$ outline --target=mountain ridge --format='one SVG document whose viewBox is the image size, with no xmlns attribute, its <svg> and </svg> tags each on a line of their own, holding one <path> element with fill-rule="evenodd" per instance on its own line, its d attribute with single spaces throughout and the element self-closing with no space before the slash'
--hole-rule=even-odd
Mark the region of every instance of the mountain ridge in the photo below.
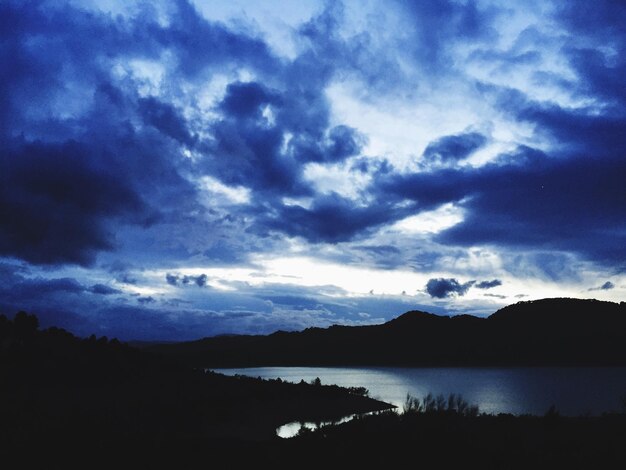
<svg viewBox="0 0 626 470">
<path fill-rule="evenodd" d="M 352 326 L 334 325 L 327 328 L 314 327 L 294 332 L 277 331 L 269 335 L 226 336 L 203 338 L 195 341 L 148 347 L 152 351 L 177 358 L 187 363 L 203 367 L 286 366 L 346 366 L 350 365 L 395 366 L 471 366 L 626 365 L 626 304 L 587 299 L 552 298 L 532 301 L 522 301 L 502 308 L 485 318 L 469 315 L 443 316 L 417 310 L 407 312 L 380 325 Z"/>
</svg>

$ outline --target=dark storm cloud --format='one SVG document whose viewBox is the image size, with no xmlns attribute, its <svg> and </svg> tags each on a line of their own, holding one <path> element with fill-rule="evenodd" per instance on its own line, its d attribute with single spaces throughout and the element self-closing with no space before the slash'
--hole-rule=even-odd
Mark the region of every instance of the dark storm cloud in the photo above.
<svg viewBox="0 0 626 470">
<path fill-rule="evenodd" d="M 113 231 L 116 223 L 127 223 L 145 226 L 158 220 L 158 213 L 150 206 L 167 207 L 161 204 L 171 190 L 182 196 L 194 193 L 179 175 L 164 136 L 190 142 L 191 138 L 171 106 L 148 99 L 137 100 L 133 83 L 112 84 L 109 77 L 112 62 L 129 54 L 155 58 L 155 39 L 145 35 L 147 25 L 138 21 L 114 20 L 107 16 L 84 12 L 66 5 L 51 6 L 41 3 L 4 2 L 1 17 L 8 20 L 0 52 L 13 67 L 4 67 L 0 81 L 0 93 L 8 99 L 0 112 L 3 151 L 0 157 L 2 185 L 0 192 L 0 211 L 4 222 L 0 230 L 0 254 L 16 257 L 40 264 L 75 263 L 85 265 L 92 263 L 98 252 L 116 247 Z M 133 129 L 130 121 L 135 114 L 143 117 L 159 134 Z M 146 20 L 156 28 L 154 17 Z M 66 118 L 68 111 L 75 116 Z M 68 110 L 63 105 L 76 107 Z"/>
<path fill-rule="evenodd" d="M 583 154 L 589 158 L 615 158 L 626 150 L 626 137 L 622 131 L 626 121 L 623 111 L 609 111 L 600 115 L 590 110 L 573 110 L 565 109 L 555 105 L 543 105 L 530 102 L 528 103 L 521 103 L 519 109 L 509 109 L 515 112 L 517 118 L 531 123 L 538 126 L 540 130 L 566 147 L 565 156 L 571 158 Z"/>
<path fill-rule="evenodd" d="M 436 161 L 444 163 L 451 161 L 456 161 L 461 160 L 469 156 L 485 144 L 488 140 L 482 134 L 474 132 L 462 134 L 446 136 L 438 139 L 427 146 L 423 154 L 424 158 L 430 161 Z"/>
<path fill-rule="evenodd" d="M 352 201 L 335 194 L 316 198 L 313 204 L 309 209 L 299 206 L 282 206 L 276 214 L 265 218 L 263 223 L 268 229 L 281 231 L 291 236 L 300 236 L 313 243 L 326 242 L 331 243 L 348 240 L 371 229 L 398 218 L 403 214 L 408 213 L 408 208 L 394 208 L 387 205 L 359 207 L 354 205 Z"/>
<path fill-rule="evenodd" d="M 288 194 L 296 194 L 308 192 L 302 181 L 300 168 L 292 158 L 282 153 L 283 139 L 283 129 L 270 124 L 262 114 L 260 108 L 262 104 L 269 103 L 272 92 L 266 90 L 261 85 L 254 83 L 235 83 L 228 86 L 226 95 L 221 105 L 224 112 L 224 118 L 214 126 L 213 131 L 216 142 L 214 151 L 215 157 L 207 162 L 209 171 L 219 176 L 221 180 L 230 185 L 241 185 L 262 192 Z"/>
<path fill-rule="evenodd" d="M 30 291 L 33 295 L 59 292 L 77 294 L 82 292 L 86 289 L 76 279 L 70 278 L 44 279 L 40 277 L 35 279 L 30 279 L 22 281 L 17 287 L 22 289 L 24 293 Z"/>
<path fill-rule="evenodd" d="M 268 90 L 260 84 L 255 82 L 236 82 L 228 85 L 225 96 L 220 106 L 222 110 L 229 115 L 236 118 L 261 118 L 262 105 L 274 104 L 278 104 L 280 101 L 276 93 Z"/>
<path fill-rule="evenodd" d="M 482 281 L 475 284 L 474 287 L 478 288 L 479 289 L 489 289 L 500 286 L 502 285 L 502 281 L 498 279 L 494 279 L 490 281 Z"/>
<path fill-rule="evenodd" d="M 606 281 L 605 283 L 598 287 L 589 288 L 588 290 L 590 291 L 605 290 L 610 290 L 614 288 L 616 286 L 610 281 Z"/>
<path fill-rule="evenodd" d="M 123 292 L 118 289 L 113 288 L 109 286 L 102 284 L 96 284 L 87 289 L 92 293 L 102 295 L 107 295 L 120 294 Z"/>
<path fill-rule="evenodd" d="M 192 147 L 196 140 L 190 133 L 184 119 L 176 109 L 168 103 L 164 103 L 153 97 L 141 98 L 138 101 L 138 108 L 139 112 L 147 123 L 153 126 L 158 130 L 185 145 Z"/>
<path fill-rule="evenodd" d="M 205 273 L 197 276 L 185 276 L 182 281 L 185 284 L 191 282 L 195 283 L 198 287 L 203 287 L 206 285 L 208 277 Z"/>
<path fill-rule="evenodd" d="M 4 299 L 13 299 L 17 302 L 23 301 L 27 303 L 29 299 L 38 298 L 45 302 L 46 299 L 55 298 L 63 300 L 68 295 L 72 295 L 86 293 L 101 295 L 122 294 L 122 291 L 103 284 L 97 284 L 87 287 L 74 278 L 67 277 L 61 278 L 25 277 L 20 269 L 13 266 L 7 268 L 4 272 L 4 282 L 3 287 L 0 291 Z"/>
<path fill-rule="evenodd" d="M 180 280 L 180 276 L 169 273 L 166 273 L 166 282 L 171 285 L 175 286 L 178 285 L 178 284 Z"/>
<path fill-rule="evenodd" d="M 302 178 L 303 164 L 309 162 L 331 163 L 343 160 L 359 153 L 366 139 L 354 129 L 341 125 L 329 128 L 329 106 L 321 86 L 329 79 L 321 76 L 321 83 L 316 83 L 312 89 L 300 87 L 293 89 L 290 82 L 283 83 L 283 89 L 270 89 L 257 82 L 237 82 L 229 84 L 220 106 L 223 118 L 213 126 L 214 139 L 213 158 L 206 160 L 207 170 L 228 184 L 245 186 L 272 198 L 274 194 L 293 195 L 309 195 L 312 191 Z M 311 79 L 312 70 L 305 78 L 300 68 L 306 65 L 296 62 L 284 72 L 289 76 L 293 73 L 298 81 Z M 286 133 L 292 136 L 287 143 L 285 139 Z"/>
<path fill-rule="evenodd" d="M 626 58 L 624 54 L 626 46 L 626 33 L 624 26 L 626 19 L 626 5 L 622 2 L 606 0 L 590 3 L 583 0 L 577 0 L 569 2 L 558 3 L 555 12 L 556 19 L 576 37 L 585 38 L 578 44 L 584 44 L 588 47 L 570 46 L 567 50 L 571 63 L 578 73 L 581 85 L 581 92 L 590 96 L 606 98 L 610 104 L 617 104 L 616 100 L 622 107 L 626 102 L 626 91 L 620 78 L 626 70 Z"/>
<path fill-rule="evenodd" d="M 359 154 L 364 143 L 364 137 L 358 134 L 355 129 L 349 127 L 344 125 L 340 125 L 330 129 L 328 138 L 329 142 L 326 151 L 328 156 L 327 160 L 332 161 L 339 161 L 351 156 Z"/>
<path fill-rule="evenodd" d="M 451 278 L 433 278 L 428 281 L 426 285 L 426 290 L 429 295 L 434 298 L 444 298 L 454 296 L 463 296 L 476 281 L 471 281 L 461 284 L 457 279 Z"/>
<path fill-rule="evenodd" d="M 166 273 L 166 282 L 173 286 L 193 284 L 197 285 L 198 287 L 202 287 L 206 286 L 208 278 L 207 274 L 201 274 L 197 276 L 185 275 L 180 275 L 176 274 Z"/>
<path fill-rule="evenodd" d="M 626 179 L 626 161 L 622 158 L 596 158 L 574 155 L 558 158 L 553 158 L 528 148 L 520 148 L 517 152 L 502 157 L 500 161 L 477 168 L 449 169 L 411 174 L 390 176 L 380 181 L 379 191 L 415 201 L 421 210 L 428 210 L 445 203 L 457 203 L 466 210 L 464 221 L 436 236 L 440 242 L 462 245 L 488 243 L 507 246 L 521 246 L 577 252 L 597 261 L 624 259 L 626 242 L 623 234 L 626 217 L 626 194 L 623 190 L 623 183 Z M 598 243 L 598 237 L 602 237 L 603 243 Z"/>
<path fill-rule="evenodd" d="M 302 134 L 289 141 L 289 153 L 301 162 L 333 163 L 342 161 L 349 157 L 359 154 L 366 139 L 354 129 L 344 125 L 340 125 L 330 129 L 327 134 L 311 135 Z"/>
<path fill-rule="evenodd" d="M 68 262 L 82 264 L 93 262 L 96 252 L 113 248 L 112 238 L 107 228 L 107 221 L 118 218 L 128 218 L 143 211 L 143 203 L 128 181 L 115 174 L 111 168 L 107 168 L 102 159 L 92 155 L 93 148 L 70 141 L 63 144 L 26 143 L 15 141 L 5 147 L 0 156 L 0 166 L 3 170 L 0 179 L 0 213 L 3 223 L 0 227 L 0 254 L 18 257 L 34 263 L 51 264 Z"/>
</svg>

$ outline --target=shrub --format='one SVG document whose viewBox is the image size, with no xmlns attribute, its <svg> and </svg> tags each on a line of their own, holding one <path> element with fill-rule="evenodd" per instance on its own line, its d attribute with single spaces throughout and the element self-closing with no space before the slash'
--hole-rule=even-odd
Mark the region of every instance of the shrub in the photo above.
<svg viewBox="0 0 626 470">
<path fill-rule="evenodd" d="M 479 407 L 475 405 L 471 405 L 462 398 L 461 394 L 450 394 L 447 399 L 441 394 L 435 397 L 433 394 L 429 393 L 421 400 L 407 393 L 403 409 L 404 414 L 446 414 L 459 415 L 467 417 L 476 417 L 479 413 Z"/>
</svg>

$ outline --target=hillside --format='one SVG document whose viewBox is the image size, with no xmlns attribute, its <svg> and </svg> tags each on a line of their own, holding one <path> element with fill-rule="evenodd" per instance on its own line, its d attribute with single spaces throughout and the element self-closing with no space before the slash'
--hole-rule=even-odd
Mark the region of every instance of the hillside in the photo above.
<svg viewBox="0 0 626 470">
<path fill-rule="evenodd" d="M 150 350 L 199 366 L 208 367 L 276 366 L 315 365 L 325 366 L 356 365 L 437 366 L 513 366 L 532 365 L 536 366 L 559 365 L 626 365 L 626 303 L 621 303 L 561 298 L 516 303 L 503 308 L 486 318 L 464 315 L 448 317 L 417 311 L 410 311 L 382 325 L 352 327 L 346 326 L 332 326 L 328 328 L 311 328 L 298 332 L 278 332 L 265 336 L 224 336 L 174 344 L 151 346 Z"/>
<path fill-rule="evenodd" d="M 160 468 L 159 452 L 180 458 L 190 449 L 196 454 L 187 456 L 199 462 L 203 460 L 202 453 L 220 452 L 230 458 L 229 449 L 239 449 L 243 442 L 275 441 L 275 427 L 294 420 L 313 421 L 336 419 L 349 414 L 389 409 L 391 405 L 369 398 L 364 390 L 347 389 L 332 385 L 297 383 L 241 377 L 232 377 L 187 367 L 173 361 L 104 337 L 78 338 L 59 328 L 39 330 L 37 316 L 19 312 L 12 321 L 0 314 L 0 455 L 3 461 L 9 461 L 8 454 L 18 459 L 34 457 L 46 460 L 57 454 L 66 459 L 76 459 L 83 467 L 95 468 L 91 459 L 123 456 L 128 452 L 139 460 L 140 468 Z M 186 468 L 177 460 L 165 468 Z M 25 468 L 65 468 L 44 464 Z"/>
</svg>

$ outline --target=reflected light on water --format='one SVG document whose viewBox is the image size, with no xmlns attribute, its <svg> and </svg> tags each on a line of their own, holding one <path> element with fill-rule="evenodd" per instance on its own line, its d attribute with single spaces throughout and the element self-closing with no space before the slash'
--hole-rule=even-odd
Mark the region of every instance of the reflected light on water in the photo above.
<svg viewBox="0 0 626 470">
<path fill-rule="evenodd" d="M 470 405 L 478 405 L 480 412 L 495 414 L 502 413 L 543 415 L 553 404 L 562 415 L 576 416 L 581 415 L 599 415 L 603 413 L 621 410 L 620 397 L 626 395 L 626 367 L 591 367 L 575 368 L 555 367 L 533 368 L 432 368 L 356 367 L 352 368 L 336 367 L 263 367 L 259 368 L 214 369 L 229 376 L 237 374 L 272 379 L 278 378 L 295 383 L 302 381 L 310 382 L 318 376 L 323 384 L 334 384 L 345 387 L 365 387 L 370 391 L 369 396 L 397 406 L 401 411 L 408 393 L 420 399 L 429 393 L 447 396 L 452 393 L 460 394 Z M 290 426 L 297 426 L 296 433 L 301 423 L 290 423 Z"/>
</svg>

